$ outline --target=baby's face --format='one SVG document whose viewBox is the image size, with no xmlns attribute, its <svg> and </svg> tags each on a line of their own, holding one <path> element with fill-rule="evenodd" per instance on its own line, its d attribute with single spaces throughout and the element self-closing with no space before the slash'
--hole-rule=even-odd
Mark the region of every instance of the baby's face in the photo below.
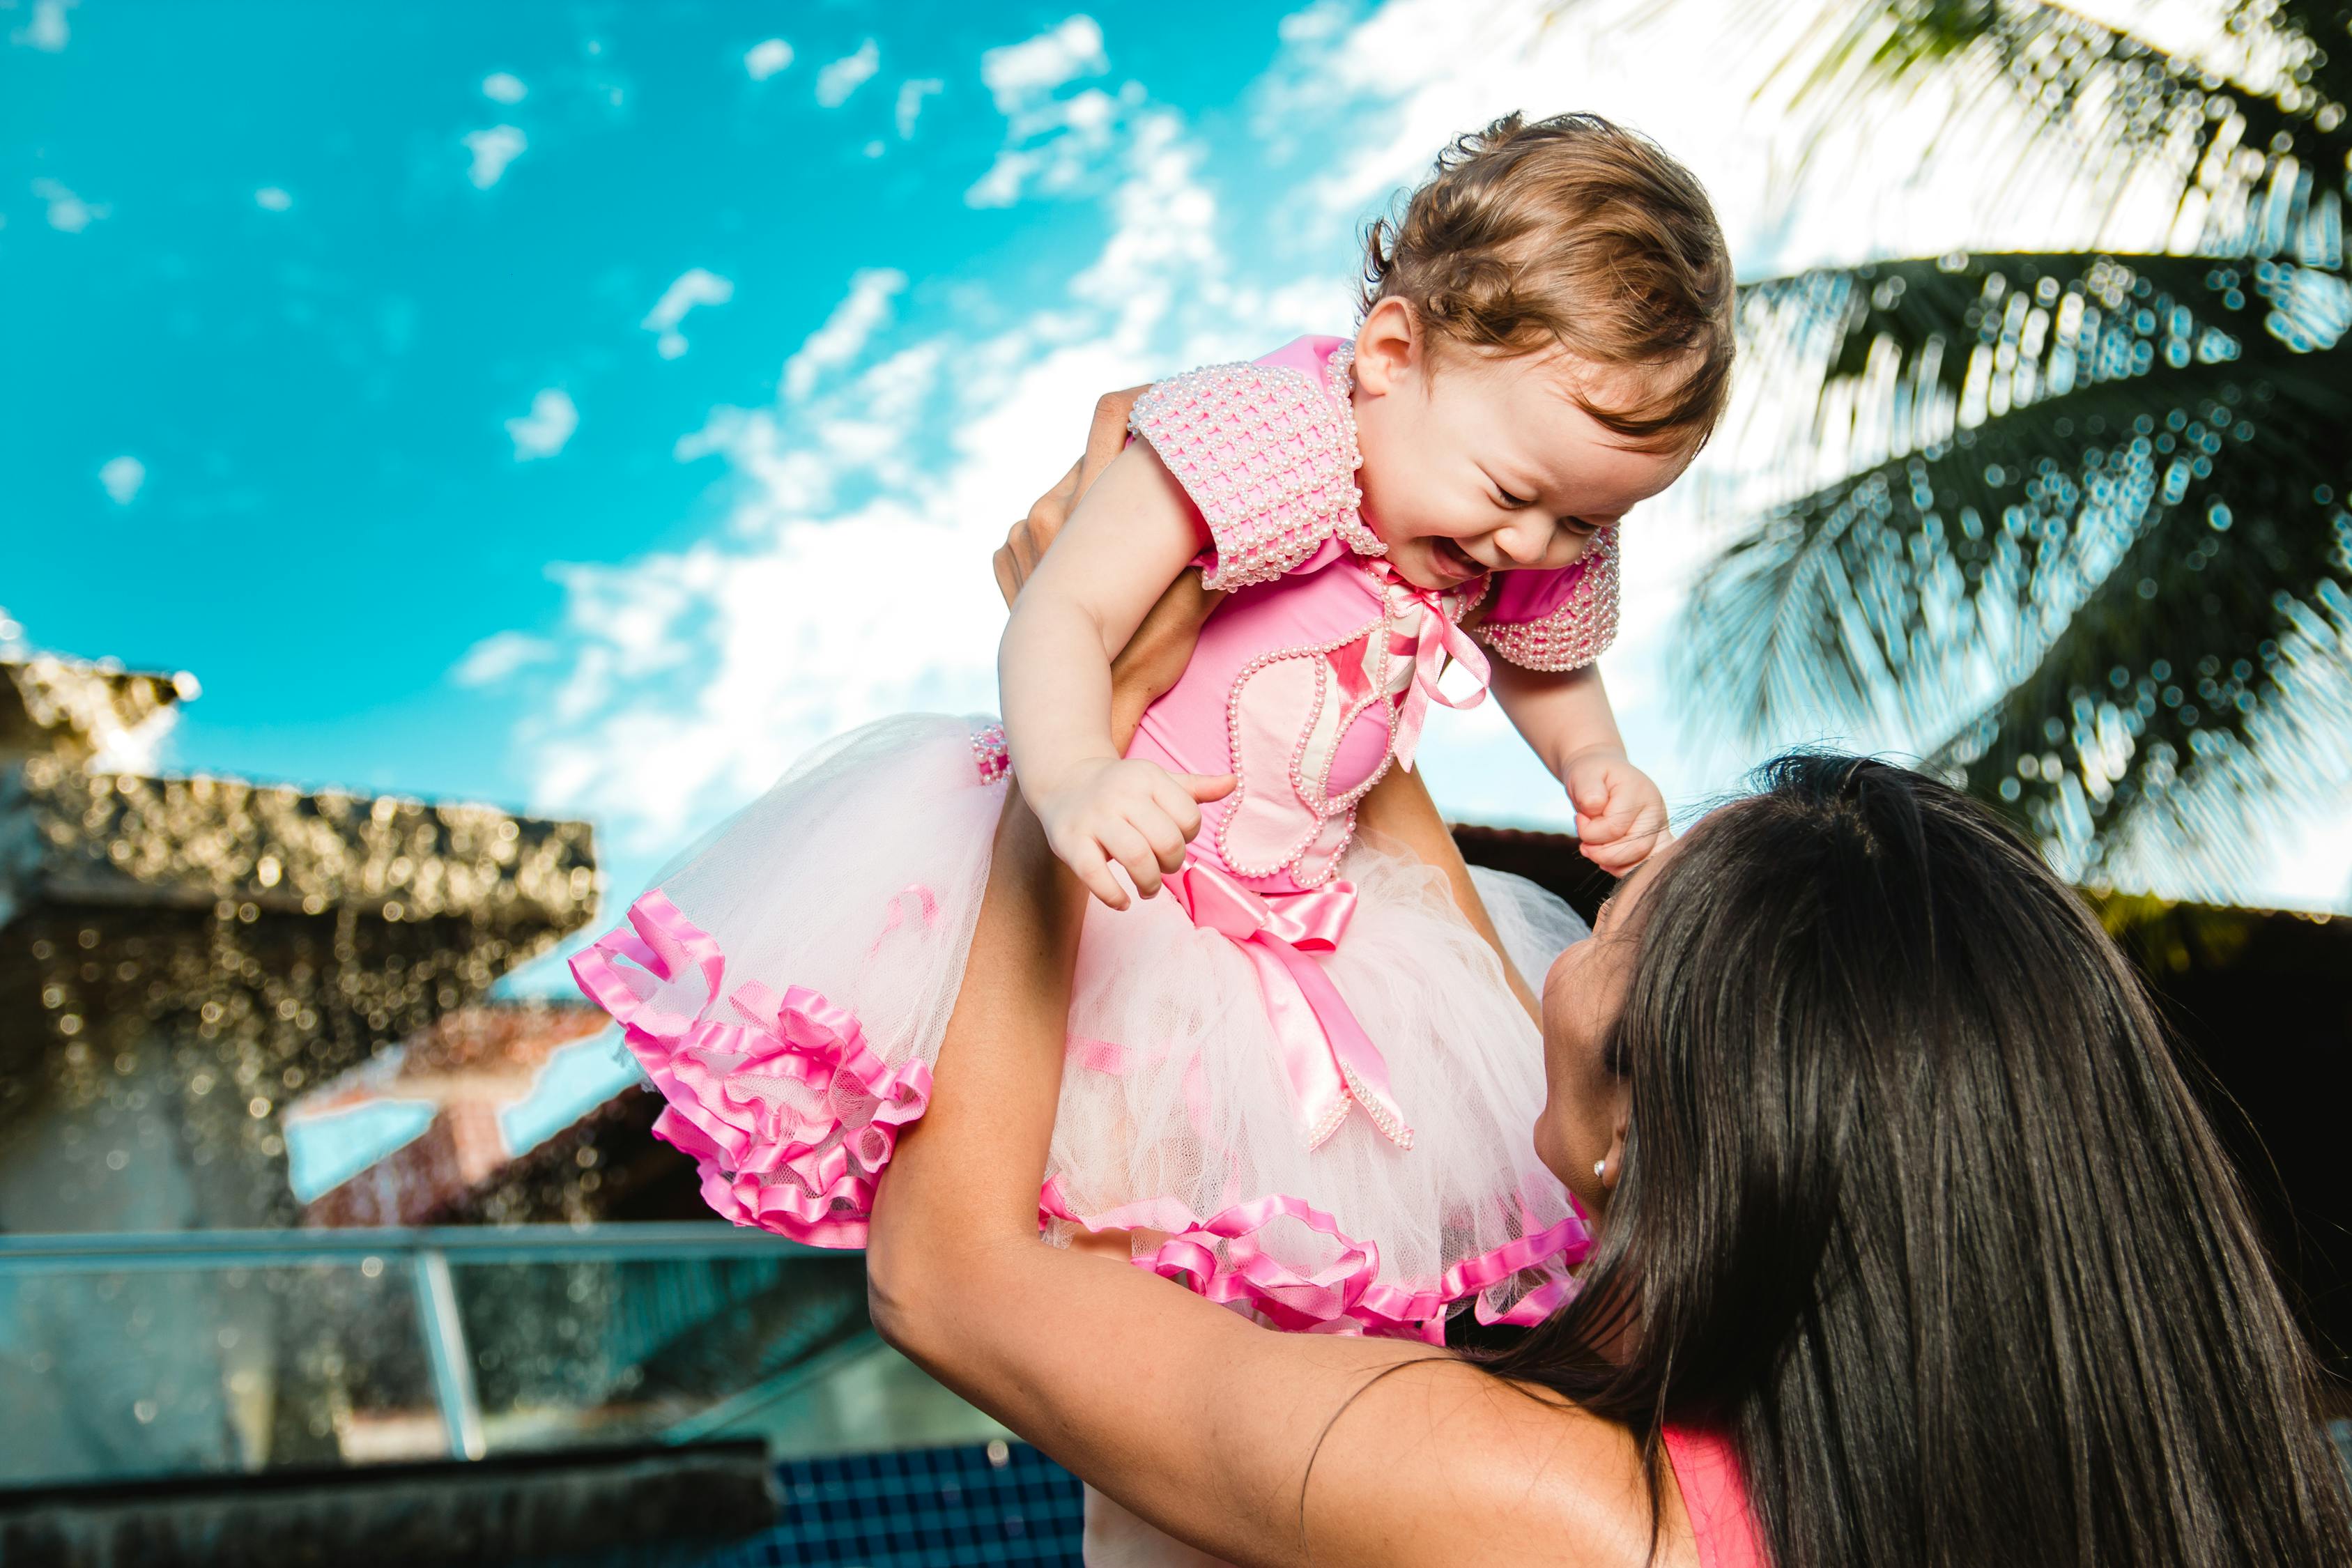
<svg viewBox="0 0 2352 1568">
<path fill-rule="evenodd" d="M 1425 334 L 1398 329 L 1403 312 L 1388 300 L 1368 319 L 1359 339 L 1356 400 L 1365 519 L 1389 547 L 1391 565 L 1407 581 L 1426 589 L 1448 590 L 1487 572 L 1566 566 L 1580 558 L 1595 534 L 1667 487 L 1689 463 L 1688 453 L 1634 450 L 1579 406 L 1574 389 L 1607 407 L 1634 401 L 1625 373 L 1591 367 L 1559 351 L 1506 359 L 1448 344 L 1432 374 Z"/>
</svg>

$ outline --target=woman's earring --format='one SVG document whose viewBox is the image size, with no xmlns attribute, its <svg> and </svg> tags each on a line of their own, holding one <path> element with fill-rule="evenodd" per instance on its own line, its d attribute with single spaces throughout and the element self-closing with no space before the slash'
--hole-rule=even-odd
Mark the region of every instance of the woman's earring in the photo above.
<svg viewBox="0 0 2352 1568">
<path fill-rule="evenodd" d="M 1593 1171 L 1596 1180 L 1605 1179 L 1606 1157 L 1595 1161 Z"/>
</svg>

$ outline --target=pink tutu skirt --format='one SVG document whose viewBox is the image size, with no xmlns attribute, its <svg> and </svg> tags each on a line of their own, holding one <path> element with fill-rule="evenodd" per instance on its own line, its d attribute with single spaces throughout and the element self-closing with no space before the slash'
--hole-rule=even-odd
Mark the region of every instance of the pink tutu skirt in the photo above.
<svg viewBox="0 0 2352 1568">
<path fill-rule="evenodd" d="M 1395 1100 L 1413 1129 L 1409 1150 L 1386 1138 L 1359 1111 L 1311 1149 L 1255 973 L 1244 951 L 1163 896 L 1118 912 L 1090 903 L 1081 941 L 1065 1079 L 1039 1214 L 1047 1237 L 1063 1241 L 1081 1229 L 1129 1233 L 1136 1262 L 1281 1329 L 1442 1337 L 1446 1316 L 1473 1305 L 1483 1321 L 1536 1322 L 1564 1298 L 1590 1237 L 1567 1192 L 1534 1156 L 1531 1127 L 1545 1100 L 1540 1040 L 1489 948 L 1453 905 L 1441 872 L 1372 842 L 1353 846 L 1344 869 L 1358 900 L 1341 942 L 1318 961 L 1385 1061 Z M 677 861 L 572 968 L 582 989 L 623 1025 L 630 1051 L 667 1103 L 654 1131 L 698 1162 L 705 1198 L 726 1217 L 820 1246 L 862 1246 L 877 1182 L 903 1128 L 920 1117 L 973 934 L 1007 784 L 998 736 L 961 719 L 918 715 L 873 724 L 825 746 Z M 1473 870 L 1512 960 L 1533 983 L 1586 927 L 1564 903 L 1517 877 Z"/>
</svg>

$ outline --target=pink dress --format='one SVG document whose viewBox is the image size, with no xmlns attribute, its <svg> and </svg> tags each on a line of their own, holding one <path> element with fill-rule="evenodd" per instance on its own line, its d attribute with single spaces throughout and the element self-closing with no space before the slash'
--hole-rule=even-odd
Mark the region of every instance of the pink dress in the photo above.
<svg viewBox="0 0 2352 1568">
<path fill-rule="evenodd" d="M 1664 1442 L 1695 1537 L 1701 1568 L 1768 1568 L 1769 1559 L 1755 1522 L 1736 1453 L 1722 1436 L 1697 1429 L 1669 1426 L 1664 1431 Z"/>
<path fill-rule="evenodd" d="M 1441 1337 L 1446 1316 L 1471 1305 L 1486 1321 L 1535 1322 L 1563 1300 L 1590 1240 L 1568 1194 L 1534 1157 L 1530 1128 L 1545 1099 L 1539 1040 L 1491 950 L 1455 910 L 1440 872 L 1355 834 L 1354 805 L 1392 763 L 1410 767 L 1427 708 L 1482 697 L 1487 650 L 1537 668 L 1573 668 L 1595 657 L 1614 631 L 1614 540 L 1605 534 L 1575 567 L 1505 576 L 1471 631 L 1461 623 L 1489 592 L 1485 579 L 1441 596 L 1391 575 L 1352 477 L 1359 461 L 1341 342 L 1305 338 L 1255 363 L 1194 371 L 1152 388 L 1132 417 L 1202 513 L 1208 585 L 1234 591 L 1209 619 L 1185 675 L 1146 712 L 1130 752 L 1183 771 L 1238 773 L 1162 895 L 1120 913 L 1090 904 L 1078 956 L 1065 1081 L 1039 1215 L 1056 1239 L 1083 1229 L 1129 1232 L 1137 1262 L 1282 1329 Z M 572 960 L 578 984 L 624 1026 L 631 1050 L 667 1102 L 655 1131 L 698 1159 L 708 1201 L 729 1218 L 821 1245 L 860 1246 L 876 1184 L 902 1127 L 919 1117 L 971 939 L 1007 778 L 1001 729 L 919 715 L 882 721 L 830 742 L 702 843 L 631 906 L 626 922 Z M 1584 926 L 1565 905 L 1518 879 L 1474 873 L 1516 964 L 1533 982 Z"/>
</svg>

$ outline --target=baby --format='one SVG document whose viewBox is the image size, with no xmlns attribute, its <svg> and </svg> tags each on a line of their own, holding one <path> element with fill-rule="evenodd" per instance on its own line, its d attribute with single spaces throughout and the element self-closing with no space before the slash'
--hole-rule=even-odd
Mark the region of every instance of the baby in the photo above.
<svg viewBox="0 0 2352 1568">
<path fill-rule="evenodd" d="M 856 1246 L 898 1129 L 920 1116 L 979 910 L 1007 779 L 1015 780 L 1058 854 L 1093 890 L 1078 958 L 1065 1089 L 1039 1213 L 1053 1236 L 1117 1235 L 1139 1264 L 1281 1329 L 1442 1337 L 1450 1313 L 1528 1324 L 1562 1300 L 1589 1237 L 1568 1194 L 1535 1158 L 1530 1126 L 1544 1096 L 1538 1037 L 1505 967 L 1537 975 L 1583 927 L 1561 903 L 1516 878 L 1476 874 L 1504 952 L 1484 940 L 1438 870 L 1394 846 L 1355 839 L 1355 805 L 1391 765 L 1412 766 L 1430 705 L 1469 706 L 1489 689 L 1572 801 L 1585 854 L 1612 872 L 1637 864 L 1666 830 L 1661 793 L 1627 758 L 1597 668 L 1616 624 L 1618 538 L 1631 512 L 1677 478 L 1723 408 L 1732 354 L 1733 279 L 1718 226 L 1696 182 L 1654 144 L 1592 116 L 1507 118 L 1451 146 L 1396 222 L 1371 230 L 1361 321 L 1352 339 L 1303 338 L 1254 363 L 1196 370 L 1154 386 L 1134 408 L 1131 446 L 1100 476 L 1020 596 L 1000 648 L 1003 728 L 924 715 L 887 721 L 831 742 L 721 830 L 573 965 L 669 1102 L 656 1130 L 696 1156 L 719 1211 L 809 1242 Z M 1196 566 L 1221 600 L 1180 680 L 1152 703 L 1123 752 L 1111 736 L 1109 662 L 1172 579 Z"/>
</svg>

